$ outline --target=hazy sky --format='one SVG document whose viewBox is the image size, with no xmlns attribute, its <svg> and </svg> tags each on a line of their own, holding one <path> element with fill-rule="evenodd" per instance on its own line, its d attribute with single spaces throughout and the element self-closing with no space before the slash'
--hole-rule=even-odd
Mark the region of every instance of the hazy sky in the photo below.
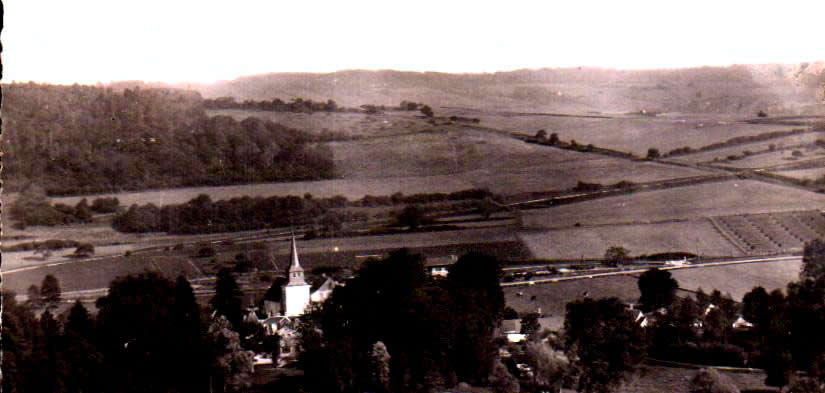
<svg viewBox="0 0 825 393">
<path fill-rule="evenodd" d="M 455 72 L 487 72 L 524 68 L 593 66 L 625 69 L 825 60 L 825 1 L 628 1 L 483 1 L 415 0 L 399 2 L 381 1 L 226 1 L 6 0 L 3 46 L 4 80 L 89 83 L 125 80 L 180 82 L 211 82 L 255 73 L 290 71 L 324 72 L 345 69 L 388 69 Z"/>
</svg>

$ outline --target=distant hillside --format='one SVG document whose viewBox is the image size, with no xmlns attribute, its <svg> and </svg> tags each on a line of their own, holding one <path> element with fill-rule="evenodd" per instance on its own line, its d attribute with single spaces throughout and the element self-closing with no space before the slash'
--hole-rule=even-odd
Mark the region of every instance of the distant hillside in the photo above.
<svg viewBox="0 0 825 393">
<path fill-rule="evenodd" d="M 643 110 L 669 112 L 733 113 L 752 114 L 762 110 L 771 113 L 810 110 L 825 84 L 825 62 L 796 65 L 758 65 L 662 70 L 621 71 L 591 68 L 524 70 L 486 74 L 452 74 L 429 72 L 424 73 L 393 71 L 345 71 L 321 74 L 297 73 L 277 73 L 248 76 L 207 85 L 180 86 L 198 90 L 206 98 L 230 96 L 240 100 L 248 99 L 257 100 L 302 98 L 316 100 L 333 99 L 343 106 L 358 106 L 365 103 L 393 105 L 404 100 L 429 103 L 434 106 L 464 106 L 482 109 L 621 112 Z"/>
</svg>

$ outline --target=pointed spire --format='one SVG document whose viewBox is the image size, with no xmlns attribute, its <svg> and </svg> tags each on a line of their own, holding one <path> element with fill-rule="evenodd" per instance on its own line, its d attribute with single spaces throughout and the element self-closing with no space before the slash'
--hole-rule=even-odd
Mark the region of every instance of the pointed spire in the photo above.
<svg viewBox="0 0 825 393">
<path fill-rule="evenodd" d="M 290 271 L 294 270 L 293 269 L 293 268 L 297 268 L 301 269 L 299 262 L 297 250 L 297 246 L 295 236 L 293 232 L 291 239 L 291 243 L 290 264 Z"/>
<path fill-rule="evenodd" d="M 304 276 L 304 269 L 300 265 L 297 250 L 297 246 L 295 237 L 293 232 L 291 240 L 290 261 L 290 265 L 288 273 L 289 279 L 288 286 L 301 285 L 307 285 Z"/>
</svg>

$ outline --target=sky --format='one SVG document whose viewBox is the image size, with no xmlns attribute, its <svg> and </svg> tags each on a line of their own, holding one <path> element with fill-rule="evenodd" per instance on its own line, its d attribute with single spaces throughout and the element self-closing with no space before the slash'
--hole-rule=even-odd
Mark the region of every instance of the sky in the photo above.
<svg viewBox="0 0 825 393">
<path fill-rule="evenodd" d="M 349 69 L 381 69 L 476 73 L 531 68 L 584 66 L 625 69 L 675 68 L 708 65 L 784 63 L 825 60 L 825 0 L 746 1 L 700 0 L 688 1 L 452 1 L 448 0 L 380 1 L 294 1 L 74 0 L 6 0 L 2 42 L 3 80 L 87 84 L 124 80 L 205 83 L 268 72 L 327 72 Z"/>
</svg>

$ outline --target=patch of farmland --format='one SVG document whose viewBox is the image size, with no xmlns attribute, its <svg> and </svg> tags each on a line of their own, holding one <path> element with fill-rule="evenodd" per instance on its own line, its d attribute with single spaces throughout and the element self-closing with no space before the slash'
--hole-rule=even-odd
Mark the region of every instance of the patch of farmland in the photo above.
<svg viewBox="0 0 825 393">
<path fill-rule="evenodd" d="M 157 271 L 173 281 L 179 274 L 189 278 L 201 277 L 201 273 L 187 258 L 179 257 L 149 256 L 133 256 L 126 258 L 116 257 L 60 264 L 39 269 L 25 270 L 12 273 L 4 273 L 3 282 L 4 289 L 14 291 L 19 294 L 24 294 L 30 285 L 40 285 L 46 274 L 53 274 L 59 280 L 62 291 L 73 291 L 108 287 L 110 283 L 114 278 L 131 274 L 137 274 L 147 271 Z"/>
<path fill-rule="evenodd" d="M 529 250 L 519 241 L 488 241 L 484 240 L 476 243 L 447 243 L 436 245 L 429 245 L 419 244 L 411 246 L 397 244 L 391 245 L 377 245 L 373 247 L 358 250 L 352 249 L 340 249 L 336 251 L 314 252 L 310 250 L 299 250 L 302 267 L 308 270 L 320 267 L 326 267 L 330 266 L 353 269 L 361 267 L 364 262 L 371 258 L 379 259 L 387 256 L 402 247 L 407 248 L 411 253 L 420 254 L 428 258 L 453 257 L 459 257 L 471 252 L 477 252 L 495 257 L 500 260 L 513 259 L 532 259 Z M 287 270 L 290 262 L 289 254 L 277 253 L 272 256 L 273 263 L 283 272 Z"/>
<path fill-rule="evenodd" d="M 736 168 L 762 168 L 800 163 L 809 160 L 816 160 L 825 162 L 825 149 L 809 148 L 800 148 L 796 149 L 788 149 L 762 153 L 743 157 L 733 160 L 725 160 L 714 165 Z"/>
<path fill-rule="evenodd" d="M 319 135 L 326 132 L 339 133 L 349 137 L 366 137 L 406 133 L 424 128 L 431 127 L 426 121 L 415 117 L 420 112 L 387 112 L 383 114 L 374 114 L 335 112 L 298 113 L 235 109 L 221 109 L 217 110 L 206 110 L 209 116 L 223 115 L 233 117 L 237 122 L 252 116 L 265 120 L 269 120 L 287 127 L 301 130 Z"/>
<path fill-rule="evenodd" d="M 707 219 L 698 220 L 645 224 L 617 225 L 572 228 L 520 234 L 521 239 L 537 258 L 555 259 L 602 258 L 609 247 L 618 246 L 628 249 L 632 255 L 672 252 L 687 252 L 707 256 L 742 256 L 742 252 L 722 236 Z"/>
<path fill-rule="evenodd" d="M 798 212 L 755 214 L 726 216 L 711 218 L 717 227 L 726 234 L 730 240 L 738 244 L 741 249 L 747 250 L 749 254 L 763 254 L 800 252 L 805 244 L 815 239 L 825 239 L 825 217 L 819 211 L 804 211 Z"/>
<path fill-rule="evenodd" d="M 698 148 L 712 144 L 722 142 L 735 137 L 756 135 L 768 132 L 792 130 L 793 126 L 739 123 L 736 118 L 710 115 L 702 117 L 683 115 L 651 117 L 643 116 L 618 116 L 614 118 L 603 119 L 541 116 L 489 116 L 481 116 L 481 124 L 488 127 L 530 135 L 534 135 L 538 130 L 543 129 L 549 134 L 557 133 L 560 139 L 567 142 L 574 140 L 581 145 L 592 144 L 596 146 L 626 152 L 631 152 L 639 156 L 645 156 L 649 148 L 657 148 L 663 153 L 682 147 Z"/>
<path fill-rule="evenodd" d="M 693 163 L 710 162 L 716 159 L 723 160 L 730 156 L 745 156 L 746 150 L 753 153 L 762 152 L 766 152 L 772 148 L 779 150 L 789 147 L 812 144 L 817 140 L 825 138 L 825 134 L 821 133 L 805 133 L 803 134 L 795 135 L 779 138 L 727 147 L 673 157 L 668 159 L 675 161 Z"/>
<path fill-rule="evenodd" d="M 563 281 L 552 283 L 545 283 L 528 286 L 513 286 L 504 288 L 506 304 L 521 313 L 526 312 L 534 312 L 540 308 L 542 313 L 551 317 L 565 315 L 565 308 L 567 303 L 588 297 L 593 298 L 616 297 L 625 302 L 636 302 L 640 295 L 637 283 L 637 278 L 627 275 L 618 275 L 586 279 Z"/>
<path fill-rule="evenodd" d="M 741 214 L 748 214 L 821 209 L 825 204 L 825 195 L 794 188 L 750 180 L 731 180 L 723 182 L 698 184 L 691 186 L 629 194 L 587 201 L 544 209 L 522 211 L 522 221 L 527 228 L 559 228 L 570 227 L 577 223 L 584 225 L 593 225 L 615 223 L 647 223 L 668 220 Z"/>
<path fill-rule="evenodd" d="M 365 236 L 338 238 L 320 238 L 308 240 L 299 240 L 297 244 L 300 255 L 311 253 L 329 253 L 351 251 L 364 251 L 365 255 L 370 250 L 398 249 L 403 247 L 412 248 L 423 248 L 447 245 L 452 245 L 472 243 L 497 242 L 510 242 L 519 240 L 510 228 L 483 228 L 463 230 L 428 232 L 416 232 L 375 236 Z M 285 240 L 271 243 L 272 252 L 276 255 L 289 255 L 289 242 Z"/>
<path fill-rule="evenodd" d="M 670 270 L 671 274 L 678 282 L 680 288 L 695 291 L 701 288 L 708 293 L 715 289 L 731 295 L 734 300 L 741 301 L 742 297 L 753 288 L 757 286 L 762 286 L 769 292 L 775 289 L 785 289 L 788 283 L 798 280 L 802 265 L 801 258 L 796 260 L 750 263 L 720 266 L 680 269 Z"/>
<path fill-rule="evenodd" d="M 822 167 L 815 168 L 788 170 L 776 171 L 772 173 L 779 175 L 793 178 L 803 180 L 807 179 L 812 181 L 825 177 L 825 162 Z"/>
<path fill-rule="evenodd" d="M 593 154 L 582 153 L 526 143 L 497 133 L 467 129 L 459 129 L 375 139 L 331 143 L 338 175 L 347 178 L 386 178 L 398 176 L 420 176 L 424 177 L 448 175 L 479 188 L 486 188 L 495 193 L 510 194 L 523 192 L 568 189 L 575 186 L 578 181 L 606 184 L 612 184 L 623 180 L 642 182 L 701 175 L 705 172 L 689 168 L 668 166 L 650 162 L 639 162 Z"/>
</svg>

